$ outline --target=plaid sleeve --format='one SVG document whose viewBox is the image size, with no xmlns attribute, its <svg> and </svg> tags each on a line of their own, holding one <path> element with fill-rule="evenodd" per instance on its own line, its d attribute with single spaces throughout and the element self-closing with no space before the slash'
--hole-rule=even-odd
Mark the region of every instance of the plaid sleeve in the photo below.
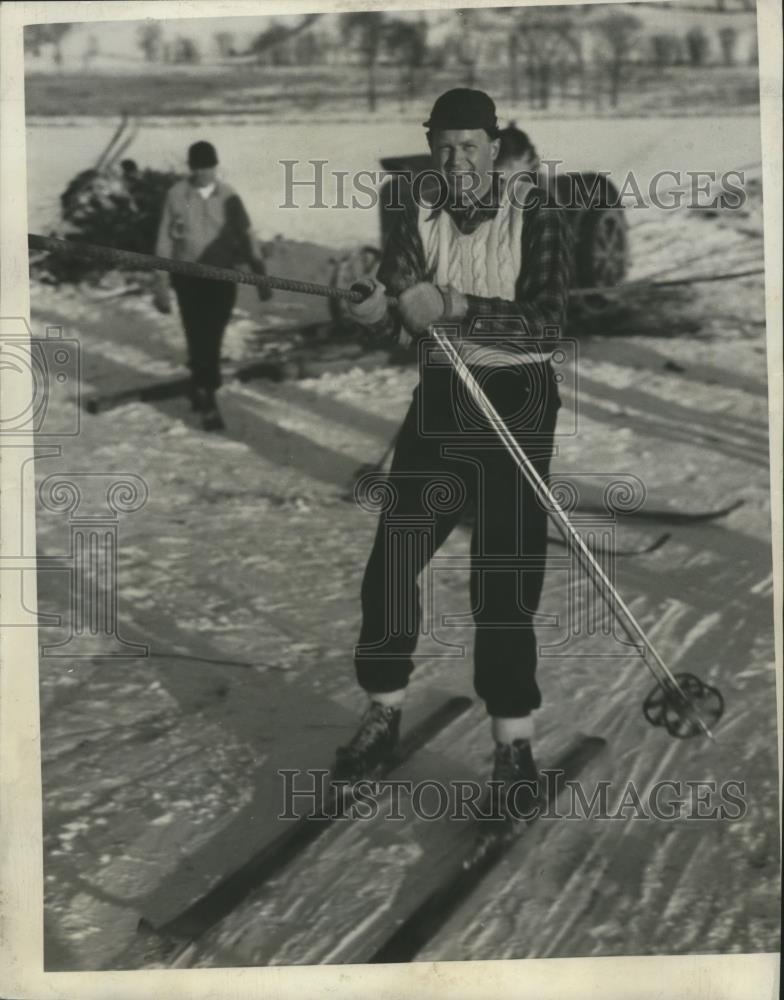
<svg viewBox="0 0 784 1000">
<path fill-rule="evenodd" d="M 418 227 L 417 216 L 417 205 L 409 198 L 399 212 L 399 216 L 387 242 L 378 273 L 378 280 L 385 285 L 390 295 L 396 296 L 416 283 L 429 280 L 423 247 Z"/>
<path fill-rule="evenodd" d="M 385 287 L 389 296 L 397 296 L 418 282 L 429 280 L 423 247 L 417 224 L 417 207 L 413 200 L 408 200 L 401 209 L 386 245 L 376 277 Z M 401 323 L 398 312 L 394 309 L 378 324 L 372 328 L 371 332 L 378 337 L 395 337 L 400 333 Z"/>
<path fill-rule="evenodd" d="M 562 334 L 567 308 L 572 256 L 571 229 L 561 208 L 545 205 L 540 197 L 524 209 L 524 218 L 522 234 L 522 265 L 516 288 L 516 301 L 468 295 L 468 320 L 478 317 L 522 321 L 526 340 L 545 340 L 545 331 L 550 332 L 550 342 L 554 328 Z"/>
</svg>

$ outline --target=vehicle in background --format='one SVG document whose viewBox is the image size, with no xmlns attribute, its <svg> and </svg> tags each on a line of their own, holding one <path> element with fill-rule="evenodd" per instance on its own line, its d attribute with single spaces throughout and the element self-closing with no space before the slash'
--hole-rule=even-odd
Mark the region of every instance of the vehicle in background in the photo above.
<svg viewBox="0 0 784 1000">
<path fill-rule="evenodd" d="M 623 282 L 628 268 L 628 227 L 616 186 L 605 176 L 592 171 L 563 173 L 554 175 L 539 171 L 538 181 L 552 199 L 566 211 L 566 217 L 574 233 L 573 287 L 577 289 L 596 289 L 617 286 Z M 390 157 L 381 160 L 381 168 L 390 174 L 379 189 L 380 221 L 379 246 L 365 245 L 349 253 L 336 263 L 332 280 L 334 286 L 346 288 L 362 277 L 376 275 L 383 249 L 395 224 L 403 185 L 408 185 L 419 175 L 432 171 L 432 161 L 428 154 Z M 333 320 L 345 320 L 345 303 L 331 299 Z"/>
</svg>

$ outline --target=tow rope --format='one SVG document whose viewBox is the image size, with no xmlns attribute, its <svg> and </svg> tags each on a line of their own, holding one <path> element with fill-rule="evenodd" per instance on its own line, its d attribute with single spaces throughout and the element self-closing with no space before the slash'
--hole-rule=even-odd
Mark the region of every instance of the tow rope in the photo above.
<svg viewBox="0 0 784 1000">
<path fill-rule="evenodd" d="M 189 276 L 289 291 L 358 303 L 364 298 L 361 293 L 335 286 L 266 275 L 259 275 L 246 271 L 172 259 L 73 240 L 68 240 L 29 233 L 27 246 L 31 249 L 122 265 L 134 270 L 157 270 Z M 705 274 L 675 279 L 654 281 L 643 278 L 616 286 L 571 289 L 570 296 L 578 298 L 618 294 L 630 289 L 661 288 L 723 280 L 741 279 L 763 273 L 765 268 L 753 268 L 746 270 L 716 274 Z"/>
<path fill-rule="evenodd" d="M 157 270 L 191 277 L 216 280 L 238 284 L 245 284 L 361 303 L 364 294 L 334 286 L 266 275 L 260 275 L 252 272 L 184 261 L 75 241 L 28 233 L 28 247 L 32 249 L 122 265 L 134 270 Z"/>
</svg>

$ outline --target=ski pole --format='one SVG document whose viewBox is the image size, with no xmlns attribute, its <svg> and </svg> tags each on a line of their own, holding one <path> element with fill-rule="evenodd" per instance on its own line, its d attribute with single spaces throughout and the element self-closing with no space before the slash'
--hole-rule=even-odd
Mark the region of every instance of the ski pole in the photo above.
<svg viewBox="0 0 784 1000">
<path fill-rule="evenodd" d="M 711 729 L 695 706 L 695 701 L 700 700 L 715 723 L 722 716 L 724 703 L 720 692 L 690 673 L 673 674 L 662 658 L 585 543 L 493 406 L 450 341 L 435 328 L 434 339 L 447 356 L 461 379 L 550 514 L 602 599 L 633 643 L 639 642 L 652 659 L 642 658 L 657 681 L 657 688 L 644 700 L 643 713 L 652 725 L 665 727 L 672 736 L 684 738 L 702 733 L 712 738 Z M 368 293 L 359 288 L 345 289 L 332 286 L 217 267 L 33 234 L 28 234 L 29 248 L 120 264 L 139 270 L 161 270 L 190 276 L 266 287 L 356 302 L 362 302 Z M 682 728 L 685 720 L 696 724 L 689 729 Z M 390 306 L 396 306 L 396 300 L 389 298 Z"/>
<path fill-rule="evenodd" d="M 673 674 L 570 520 L 461 357 L 455 346 L 437 327 L 431 328 L 435 341 L 449 359 L 458 376 L 467 389 L 554 521 L 600 596 L 633 643 L 642 645 L 653 661 L 642 658 L 657 681 L 658 687 L 646 700 L 643 709 L 646 719 L 654 725 L 663 725 L 671 735 L 683 738 L 696 735 L 700 731 L 712 739 L 714 734 L 694 703 L 700 697 L 706 706 L 713 722 L 717 722 L 723 712 L 723 699 L 719 691 L 691 674 Z M 683 731 L 684 716 L 697 727 Z M 677 717 L 668 713 L 671 708 Z"/>
</svg>

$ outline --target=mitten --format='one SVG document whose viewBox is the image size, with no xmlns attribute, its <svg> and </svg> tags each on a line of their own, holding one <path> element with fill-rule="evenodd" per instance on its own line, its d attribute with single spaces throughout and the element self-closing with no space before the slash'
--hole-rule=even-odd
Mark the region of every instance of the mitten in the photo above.
<svg viewBox="0 0 784 1000">
<path fill-rule="evenodd" d="M 370 327 L 381 323 L 387 315 L 388 307 L 385 286 L 373 278 L 367 278 L 352 284 L 352 291 L 361 291 L 367 295 L 361 302 L 350 302 L 348 306 L 348 313 L 353 320 L 364 326 Z"/>
<path fill-rule="evenodd" d="M 412 334 L 417 335 L 427 334 L 430 325 L 444 317 L 445 309 L 444 297 L 438 287 L 430 283 L 420 282 L 402 292 L 398 299 L 399 308 L 404 327 Z"/>
</svg>

